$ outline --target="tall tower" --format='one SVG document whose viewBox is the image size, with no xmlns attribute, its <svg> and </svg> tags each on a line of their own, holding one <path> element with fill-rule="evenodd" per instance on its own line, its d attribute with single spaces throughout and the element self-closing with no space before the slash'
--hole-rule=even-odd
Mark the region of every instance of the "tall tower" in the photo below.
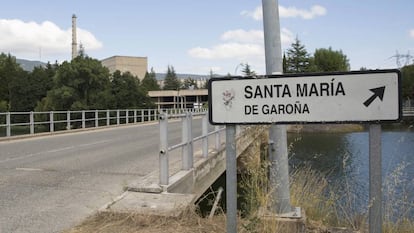
<svg viewBox="0 0 414 233">
<path fill-rule="evenodd" d="M 73 14 L 72 17 L 72 59 L 73 59 L 78 55 L 77 50 L 77 37 L 76 33 L 77 29 L 76 24 L 76 20 L 77 18 L 75 14 Z"/>
</svg>

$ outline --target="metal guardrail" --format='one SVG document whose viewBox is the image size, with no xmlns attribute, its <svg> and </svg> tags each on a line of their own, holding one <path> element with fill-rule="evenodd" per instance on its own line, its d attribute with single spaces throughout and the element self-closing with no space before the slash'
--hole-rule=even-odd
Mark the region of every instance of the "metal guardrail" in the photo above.
<svg viewBox="0 0 414 233">
<path fill-rule="evenodd" d="M 95 128 L 99 127 L 120 125 L 158 120 L 159 110 L 157 109 L 119 109 L 117 110 L 94 110 L 72 111 L 29 112 L 0 112 L 0 137 L 9 137 L 18 135 L 31 134 L 69 130 L 76 129 Z M 169 109 L 161 111 L 168 111 L 169 114 L 176 114 L 189 111 L 192 112 L 206 111 L 202 109 Z"/>
<path fill-rule="evenodd" d="M 414 107 L 403 107 L 403 116 L 414 116 Z"/>
<path fill-rule="evenodd" d="M 201 140 L 202 142 L 202 154 L 203 158 L 207 158 L 209 149 L 208 146 L 208 141 L 210 136 L 214 135 L 215 139 L 215 150 L 219 151 L 221 148 L 220 132 L 226 128 L 224 127 L 215 126 L 213 131 L 209 132 L 208 112 L 191 113 L 193 112 L 187 112 L 180 114 L 175 114 L 161 113 L 159 116 L 159 133 L 160 137 L 159 152 L 159 168 L 160 172 L 159 177 L 159 185 L 169 185 L 169 153 L 174 150 L 182 148 L 181 155 L 182 160 L 181 165 L 181 170 L 187 171 L 192 169 L 194 165 L 194 150 L 193 146 L 194 142 Z M 172 118 L 181 118 L 182 132 L 181 143 L 174 145 L 168 145 L 168 120 Z M 193 138 L 193 116 L 202 116 L 202 135 Z"/>
</svg>

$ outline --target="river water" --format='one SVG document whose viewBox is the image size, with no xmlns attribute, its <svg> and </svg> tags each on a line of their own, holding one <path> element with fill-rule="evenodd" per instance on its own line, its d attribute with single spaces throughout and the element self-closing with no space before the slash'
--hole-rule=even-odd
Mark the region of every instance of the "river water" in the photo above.
<svg viewBox="0 0 414 233">
<path fill-rule="evenodd" d="M 352 204 L 356 211 L 361 212 L 365 212 L 368 206 L 369 184 L 369 146 L 368 142 L 369 138 L 368 132 L 355 132 L 351 133 L 303 133 L 299 134 L 293 133 L 288 134 L 289 154 L 291 170 L 306 164 L 319 171 L 325 173 L 332 190 L 345 197 L 341 201 L 352 199 Z M 398 129 L 388 130 L 383 129 L 381 137 L 382 143 L 382 154 L 383 196 L 384 206 L 392 206 L 393 211 L 399 211 L 408 209 L 413 214 L 414 192 L 414 130 L 412 126 L 409 126 Z"/>
</svg>

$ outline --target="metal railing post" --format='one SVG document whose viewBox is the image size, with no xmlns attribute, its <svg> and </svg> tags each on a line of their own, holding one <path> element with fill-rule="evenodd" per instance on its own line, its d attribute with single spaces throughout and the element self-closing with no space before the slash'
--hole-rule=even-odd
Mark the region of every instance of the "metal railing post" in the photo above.
<svg viewBox="0 0 414 233">
<path fill-rule="evenodd" d="M 29 117 L 30 133 L 30 134 L 34 134 L 34 114 L 31 110 Z"/>
<path fill-rule="evenodd" d="M 143 109 L 139 110 L 141 111 L 141 122 L 144 122 L 144 110 Z"/>
<path fill-rule="evenodd" d="M 67 111 L 67 115 L 66 119 L 67 121 L 67 125 L 66 129 L 69 130 L 71 129 L 71 124 L 70 126 L 71 120 L 71 115 L 70 111 Z"/>
<path fill-rule="evenodd" d="M 192 128 L 193 120 L 193 114 L 189 112 L 186 112 L 188 124 L 188 141 L 189 161 L 190 159 L 189 163 L 191 163 L 191 167 L 193 167 L 193 159 L 194 155 L 193 142 L 193 135 L 192 131 L 193 127 Z"/>
<path fill-rule="evenodd" d="M 50 127 L 50 132 L 54 132 L 54 112 L 52 111 L 50 111 L 49 115 L 50 121 L 49 119 Z"/>
<path fill-rule="evenodd" d="M 85 112 L 86 111 L 82 110 L 82 128 L 84 129 L 86 124 L 85 123 Z"/>
<path fill-rule="evenodd" d="M 117 125 L 120 125 L 120 110 L 117 110 L 117 116 L 116 117 L 117 121 Z"/>
<path fill-rule="evenodd" d="M 202 142 L 202 154 L 204 158 L 207 158 L 208 156 L 208 117 L 205 113 L 202 118 L 202 133 L 203 137 Z"/>
<path fill-rule="evenodd" d="M 182 118 L 182 142 L 184 145 L 182 148 L 182 170 L 189 170 L 193 167 L 193 163 L 192 156 L 189 149 L 190 145 L 190 139 L 189 135 L 191 130 L 189 127 L 189 113 L 187 113 L 185 117 Z"/>
<path fill-rule="evenodd" d="M 160 115 L 159 122 L 160 143 L 159 148 L 159 166 L 160 172 L 159 177 L 160 181 L 160 185 L 168 185 L 169 181 L 169 168 L 168 147 L 168 115 L 164 113 Z"/>
<path fill-rule="evenodd" d="M 215 139 L 215 147 L 216 151 L 219 151 L 221 148 L 220 136 L 220 132 L 218 131 L 220 128 L 219 126 L 215 126 L 215 132 L 216 130 Z"/>
<path fill-rule="evenodd" d="M 110 124 L 110 110 L 107 110 L 106 113 L 106 123 L 108 127 Z"/>
<path fill-rule="evenodd" d="M 125 121 L 127 125 L 129 122 L 129 111 L 127 108 L 126 113 L 126 121 Z"/>
<path fill-rule="evenodd" d="M 138 110 L 134 109 L 134 123 L 137 123 L 137 111 Z"/>
<path fill-rule="evenodd" d="M 9 137 L 11 136 L 11 114 L 12 113 L 8 112 L 6 114 L 6 136 Z"/>
<path fill-rule="evenodd" d="M 98 110 L 95 110 L 95 127 L 99 127 L 99 114 Z"/>
</svg>

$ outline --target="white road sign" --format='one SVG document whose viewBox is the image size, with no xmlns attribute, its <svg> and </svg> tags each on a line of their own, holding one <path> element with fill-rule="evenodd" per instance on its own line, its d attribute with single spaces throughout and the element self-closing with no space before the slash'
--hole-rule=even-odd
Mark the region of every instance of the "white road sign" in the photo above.
<svg viewBox="0 0 414 233">
<path fill-rule="evenodd" d="M 376 70 L 374 71 L 338 73 L 306 74 L 299 76 L 286 75 L 274 76 L 265 76 L 268 78 L 252 79 L 210 79 L 209 84 L 209 119 L 212 124 L 255 124 L 278 123 L 288 124 L 292 123 L 315 123 L 328 122 L 332 123 L 359 122 L 398 121 L 401 117 L 400 81 L 401 77 L 399 70 Z"/>
</svg>

